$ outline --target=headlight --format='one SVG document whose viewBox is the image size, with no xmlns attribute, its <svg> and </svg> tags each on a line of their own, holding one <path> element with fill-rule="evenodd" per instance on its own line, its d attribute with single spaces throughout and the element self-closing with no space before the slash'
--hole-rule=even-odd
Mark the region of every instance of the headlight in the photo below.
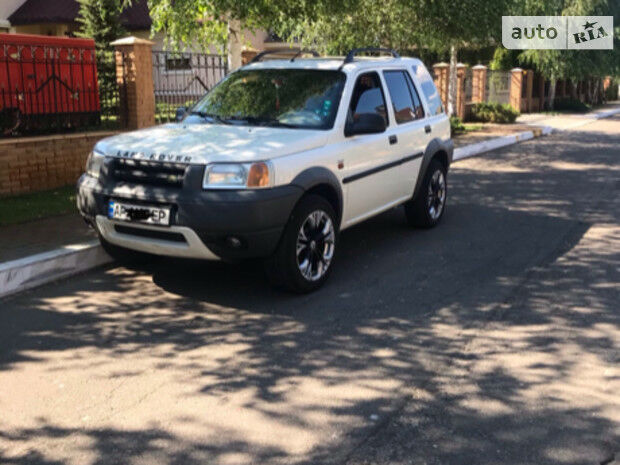
<svg viewBox="0 0 620 465">
<path fill-rule="evenodd" d="M 99 177 L 100 171 L 103 164 L 105 157 L 103 153 L 97 152 L 93 150 L 89 155 L 86 164 L 86 173 L 91 176 L 97 178 Z"/>
<path fill-rule="evenodd" d="M 207 165 L 204 176 L 203 185 L 203 189 L 232 189 L 255 188 L 261 188 L 273 186 L 274 173 L 273 166 L 268 162 L 257 162 L 255 163 L 216 163 Z"/>
</svg>

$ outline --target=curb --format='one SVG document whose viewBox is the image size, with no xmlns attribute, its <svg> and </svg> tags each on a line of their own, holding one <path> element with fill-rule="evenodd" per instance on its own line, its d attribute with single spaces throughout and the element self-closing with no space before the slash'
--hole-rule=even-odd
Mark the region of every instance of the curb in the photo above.
<svg viewBox="0 0 620 465">
<path fill-rule="evenodd" d="M 583 116 L 588 119 L 578 121 L 566 127 L 561 129 L 550 126 L 536 126 L 534 123 L 532 130 L 525 131 L 507 136 L 504 136 L 454 149 L 453 160 L 456 161 L 513 144 L 550 134 L 554 132 L 560 132 L 573 129 L 590 124 L 594 121 L 612 116 L 616 114 L 620 113 L 620 107 L 602 112 Z"/>
<path fill-rule="evenodd" d="M 113 261 L 103 250 L 98 240 L 70 245 L 57 249 L 0 264 L 0 298 L 13 294 L 59 279 L 71 276 Z"/>
<path fill-rule="evenodd" d="M 47 252 L 26 257 L 21 259 L 0 263 L 0 298 L 42 285 L 59 279 L 69 277 L 113 261 L 104 251 L 97 240 L 84 243 L 69 245 Z M 503 147 L 546 135 L 553 132 L 566 130 L 592 123 L 592 121 L 611 116 L 620 113 L 620 107 L 593 115 L 586 120 L 561 130 L 555 129 L 549 126 L 535 127 L 530 130 L 506 136 L 496 138 L 454 149 L 453 160 L 457 161 Z"/>
<path fill-rule="evenodd" d="M 468 145 L 461 147 L 455 149 L 453 155 L 453 161 L 456 161 L 484 153 L 493 150 L 535 138 L 550 134 L 555 130 L 551 126 L 535 127 L 531 130 L 487 140 L 481 142 Z"/>
</svg>

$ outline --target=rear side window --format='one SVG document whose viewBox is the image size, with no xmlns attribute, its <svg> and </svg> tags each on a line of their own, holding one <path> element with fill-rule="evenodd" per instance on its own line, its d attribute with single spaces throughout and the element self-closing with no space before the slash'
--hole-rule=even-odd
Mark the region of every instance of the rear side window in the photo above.
<svg viewBox="0 0 620 465">
<path fill-rule="evenodd" d="M 385 71 L 384 75 L 391 98 L 396 121 L 399 124 L 405 123 L 423 117 L 423 112 L 419 98 L 408 75 L 405 71 Z"/>
<path fill-rule="evenodd" d="M 359 114 L 366 113 L 376 113 L 383 117 L 387 127 L 388 121 L 385 100 L 379 77 L 376 72 L 361 74 L 357 80 L 353 92 L 349 108 L 348 118 L 350 123 L 357 119 Z"/>
<path fill-rule="evenodd" d="M 440 96 L 434 84 L 432 77 L 423 65 L 414 65 L 412 68 L 414 74 L 420 83 L 422 91 L 426 98 L 428 105 L 430 115 L 435 115 L 443 113 L 444 111 Z"/>
</svg>

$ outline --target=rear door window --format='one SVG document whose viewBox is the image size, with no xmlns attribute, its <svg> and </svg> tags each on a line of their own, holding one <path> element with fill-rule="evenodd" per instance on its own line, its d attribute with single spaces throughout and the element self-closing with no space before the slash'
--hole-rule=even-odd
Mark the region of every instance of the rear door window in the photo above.
<svg viewBox="0 0 620 465">
<path fill-rule="evenodd" d="M 426 98 L 430 115 L 435 115 L 443 113 L 444 111 L 441 99 L 431 76 L 425 67 L 421 64 L 412 66 L 412 71 L 420 83 L 421 89 Z"/>
<path fill-rule="evenodd" d="M 397 124 L 407 123 L 423 116 L 423 112 L 418 95 L 415 91 L 409 77 L 405 71 L 385 71 L 384 75 L 390 95 Z"/>
</svg>

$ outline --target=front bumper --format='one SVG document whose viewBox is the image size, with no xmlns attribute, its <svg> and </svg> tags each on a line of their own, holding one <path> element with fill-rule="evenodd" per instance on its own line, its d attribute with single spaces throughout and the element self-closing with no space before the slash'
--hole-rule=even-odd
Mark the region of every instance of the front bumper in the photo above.
<svg viewBox="0 0 620 465">
<path fill-rule="evenodd" d="M 84 218 L 95 227 L 104 239 L 116 245 L 154 254 L 204 259 L 216 259 L 233 260 L 268 256 L 274 252 L 291 212 L 304 191 L 300 186 L 289 185 L 266 189 L 246 190 L 204 190 L 185 185 L 181 187 L 159 187 L 121 183 L 97 179 L 84 174 L 78 181 L 77 198 L 78 209 Z M 107 219 L 108 204 L 111 199 L 136 204 L 165 206 L 171 209 L 171 226 L 158 226 Z"/>
</svg>

